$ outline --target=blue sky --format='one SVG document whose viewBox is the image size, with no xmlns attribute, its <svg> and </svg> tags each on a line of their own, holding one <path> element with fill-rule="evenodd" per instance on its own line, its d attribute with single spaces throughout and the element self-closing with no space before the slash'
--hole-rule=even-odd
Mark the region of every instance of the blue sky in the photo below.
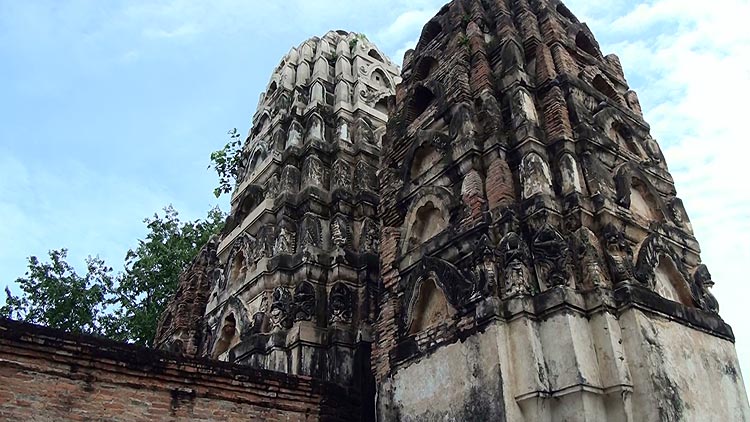
<svg viewBox="0 0 750 422">
<path fill-rule="evenodd" d="M 0 0 L 0 251 L 0 288 L 24 274 L 27 255 L 44 255 L 48 249 L 67 247 L 72 264 L 82 268 L 86 255 L 101 255 L 111 266 L 122 262 L 127 249 L 146 233 L 142 220 L 170 203 L 187 219 L 200 218 L 215 203 L 227 208 L 226 200 L 217 201 L 211 194 L 216 178 L 207 168 L 209 153 L 225 144 L 227 130 L 235 126 L 245 132 L 273 68 L 290 47 L 335 28 L 364 33 L 397 62 L 418 37 L 423 24 L 441 7 L 443 2 L 388 0 L 367 3 L 331 0 L 270 2 L 232 0 L 196 1 Z M 750 292 L 745 265 L 750 260 L 750 190 L 745 183 L 748 151 L 744 98 L 750 98 L 750 33 L 743 19 L 750 15 L 750 2 L 743 0 L 688 1 L 658 0 L 638 2 L 569 0 L 566 5 L 592 28 L 605 53 L 619 54 L 631 87 L 638 91 L 653 136 L 660 142 L 702 247 L 702 257 L 713 274 L 724 319 L 733 326 L 745 378 L 750 377 L 750 320 L 744 303 Z"/>
</svg>

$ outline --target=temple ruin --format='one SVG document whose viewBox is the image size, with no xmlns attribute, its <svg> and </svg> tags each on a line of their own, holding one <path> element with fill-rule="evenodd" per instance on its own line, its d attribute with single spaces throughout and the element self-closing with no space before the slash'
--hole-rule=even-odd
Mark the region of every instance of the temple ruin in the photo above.
<svg viewBox="0 0 750 422">
<path fill-rule="evenodd" d="M 64 408 L 76 415 L 115 420 L 148 420 L 158 414 L 169 420 L 416 421 L 750 421 L 750 411 L 730 328 L 719 316 L 719 306 L 711 291 L 713 282 L 658 143 L 651 136 L 635 92 L 629 88 L 617 55 L 604 55 L 589 28 L 557 0 L 453 0 L 425 24 L 416 47 L 405 54 L 401 71 L 364 35 L 336 30 L 292 48 L 275 69 L 261 98 L 242 151 L 241 176 L 231 198 L 231 212 L 222 235 L 212 240 L 182 275 L 177 293 L 159 322 L 156 351 L 72 336 L 5 321 L 0 328 L 0 369 L 4 376 L 24 379 L 0 385 L 0 416 L 25 417 L 24 409 L 36 407 L 39 420 L 57 420 Z M 13 393 L 52 380 L 65 387 L 41 395 Z M 137 402 L 121 402 L 105 392 L 127 391 Z M 128 417 L 117 419 L 115 409 L 125 409 Z"/>
</svg>

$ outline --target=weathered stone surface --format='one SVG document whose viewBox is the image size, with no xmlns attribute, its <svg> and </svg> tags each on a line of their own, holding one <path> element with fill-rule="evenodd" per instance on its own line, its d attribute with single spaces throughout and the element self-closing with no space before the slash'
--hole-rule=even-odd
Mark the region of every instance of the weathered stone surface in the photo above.
<svg viewBox="0 0 750 422">
<path fill-rule="evenodd" d="M 383 290 L 379 297 L 372 367 L 379 386 L 378 419 L 384 421 L 469 420 L 557 421 L 750 420 L 746 393 L 737 374 L 731 329 L 717 316 L 718 305 L 709 290 L 714 281 L 701 261 L 697 244 L 658 147 L 648 133 L 635 93 L 629 89 L 616 56 L 603 56 L 591 32 L 558 1 L 465 1 L 447 3 L 425 26 L 417 46 L 406 55 L 398 93 L 382 148 L 379 213 L 384 227 L 381 254 Z M 689 386 L 691 377 L 712 384 L 715 397 L 703 400 Z M 694 342 L 702 353 L 687 353 Z"/>
<path fill-rule="evenodd" d="M 401 78 L 389 60 L 362 36 L 337 30 L 293 48 L 277 67 L 261 100 L 243 152 L 242 176 L 232 197 L 232 209 L 226 230 L 203 250 L 180 280 L 180 289 L 159 323 L 158 346 L 189 356 L 205 356 L 235 364 L 175 358 L 136 349 L 14 326 L 0 335 L 0 371 L 14 378 L 0 394 L 12 400 L 0 412 L 24 419 L 47 398 L 83 414 L 108 416 L 108 411 L 85 406 L 107 402 L 137 419 L 172 411 L 174 419 L 221 420 L 241 414 L 252 420 L 507 421 L 750 421 L 750 408 L 733 345 L 733 331 L 719 316 L 711 277 L 658 145 L 651 137 L 636 95 L 627 85 L 617 56 L 603 56 L 590 30 L 561 3 L 553 0 L 454 0 L 426 24 L 416 48 L 406 53 Z M 65 389 L 44 388 L 43 395 L 23 392 L 52 378 Z M 105 363 L 116 368 L 113 379 L 99 377 Z M 83 360 L 66 354 L 82 344 Z M 53 421 L 57 407 L 39 418 Z M 230 377 L 234 396 L 225 394 Z"/>
</svg>

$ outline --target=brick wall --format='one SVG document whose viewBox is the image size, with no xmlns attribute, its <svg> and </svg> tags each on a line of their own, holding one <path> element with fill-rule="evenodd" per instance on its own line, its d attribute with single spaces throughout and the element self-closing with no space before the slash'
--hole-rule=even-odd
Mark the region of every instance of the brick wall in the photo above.
<svg viewBox="0 0 750 422">
<path fill-rule="evenodd" d="M 358 398 L 352 391 L 305 377 L 252 369 L 213 361 L 182 358 L 159 351 L 87 336 L 77 336 L 33 325 L 0 319 L 0 420 L 15 421 L 239 421 L 351 421 L 360 419 Z"/>
</svg>

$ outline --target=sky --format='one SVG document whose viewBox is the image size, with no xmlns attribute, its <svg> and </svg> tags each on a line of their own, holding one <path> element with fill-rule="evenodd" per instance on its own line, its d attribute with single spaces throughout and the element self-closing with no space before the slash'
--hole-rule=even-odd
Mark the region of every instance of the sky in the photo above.
<svg viewBox="0 0 750 422">
<path fill-rule="evenodd" d="M 289 48 L 334 28 L 364 33 L 398 64 L 407 49 L 413 47 L 425 22 L 438 11 L 444 2 L 427 0 L 334 1 L 176 0 L 149 1 L 135 0 L 0 0 L 0 211 L 0 287 L 4 288 L 25 272 L 27 255 L 44 256 L 49 249 L 69 248 L 69 262 L 82 270 L 87 255 L 98 255 L 115 267 L 147 232 L 142 220 L 171 203 L 185 220 L 201 218 L 215 204 L 228 211 L 228 199 L 216 200 L 211 193 L 218 178 L 208 168 L 210 152 L 224 146 L 229 128 L 249 129 L 258 99 L 272 71 Z M 745 180 L 750 144 L 746 129 L 747 100 L 750 96 L 750 31 L 745 20 L 750 12 L 749 0 L 652 0 L 648 1 L 568 0 L 565 5 L 592 29 L 604 52 L 619 55 L 630 86 L 637 91 L 654 138 L 659 141 L 702 248 L 702 258 L 712 273 L 722 316 L 733 328 L 746 385 L 750 376 L 750 313 L 745 308 L 750 289 L 744 265 L 750 262 L 750 191 Z"/>
</svg>

